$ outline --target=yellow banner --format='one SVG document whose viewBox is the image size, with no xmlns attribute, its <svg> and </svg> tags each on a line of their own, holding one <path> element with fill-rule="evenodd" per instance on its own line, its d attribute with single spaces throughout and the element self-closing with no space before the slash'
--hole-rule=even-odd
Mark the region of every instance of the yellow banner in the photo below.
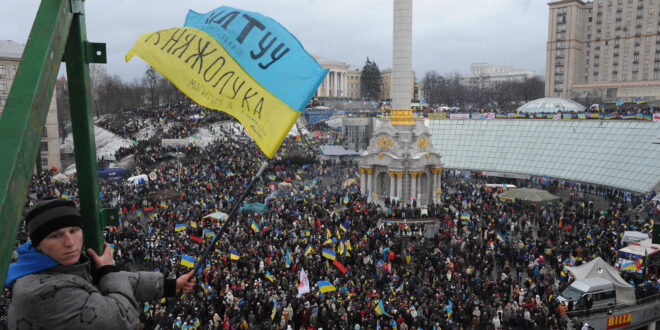
<svg viewBox="0 0 660 330">
<path fill-rule="evenodd" d="M 205 107 L 223 111 L 237 118 L 248 130 L 261 150 L 270 158 L 274 155 L 300 114 L 272 94 L 251 77 L 229 54 L 222 45 L 208 34 L 198 29 L 186 27 L 187 28 L 173 28 L 142 34 L 125 57 L 127 62 L 135 55 L 139 56 L 167 78 L 194 101 Z"/>
</svg>

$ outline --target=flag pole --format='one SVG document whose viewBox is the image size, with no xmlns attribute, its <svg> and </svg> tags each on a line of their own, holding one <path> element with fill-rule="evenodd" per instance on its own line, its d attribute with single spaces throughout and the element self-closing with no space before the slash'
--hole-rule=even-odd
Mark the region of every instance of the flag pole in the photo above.
<svg viewBox="0 0 660 330">
<path fill-rule="evenodd" d="M 255 183 L 260 177 L 269 164 L 269 160 L 266 160 L 261 166 L 256 175 L 252 177 L 248 185 L 243 193 L 235 203 L 229 214 L 225 220 L 222 226 L 216 234 L 211 242 L 204 251 L 201 257 L 195 264 L 193 271 L 193 275 L 188 278 L 189 283 L 195 277 L 199 269 L 204 265 L 209 254 L 219 239 L 222 233 L 226 231 L 231 219 L 237 212 L 250 191 L 251 191 Z M 167 310 L 159 322 L 159 326 L 161 326 L 163 322 L 170 313 L 171 308 L 175 303 L 169 305 Z M 181 292 L 175 296 L 178 298 L 184 293 Z"/>
<path fill-rule="evenodd" d="M 219 239 L 223 232 L 225 232 L 230 222 L 230 219 L 236 214 L 244 200 L 253 188 L 254 184 L 268 166 L 270 161 L 265 161 L 260 168 L 255 176 L 251 180 L 243 193 L 233 206 L 228 216 L 225 220 L 222 226 L 216 234 L 210 244 L 209 244 L 200 258 L 196 263 L 193 270 L 195 275 L 205 262 L 208 256 L 215 245 Z M 191 282 L 192 276 L 187 280 Z"/>
</svg>

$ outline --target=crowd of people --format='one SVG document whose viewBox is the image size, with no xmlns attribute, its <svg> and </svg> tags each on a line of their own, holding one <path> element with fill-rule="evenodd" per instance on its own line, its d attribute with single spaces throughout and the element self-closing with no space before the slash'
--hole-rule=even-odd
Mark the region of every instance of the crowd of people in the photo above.
<svg viewBox="0 0 660 330">
<path fill-rule="evenodd" d="M 155 173 L 156 179 L 136 186 L 122 180 L 101 183 L 101 206 L 119 208 L 122 217 L 119 227 L 105 227 L 105 240 L 113 246 L 116 264 L 122 269 L 162 271 L 171 279 L 190 271 L 189 257 L 198 258 L 216 235 L 220 236 L 206 264 L 201 266 L 195 291 L 177 298 L 143 302 L 141 318 L 144 328 L 253 329 L 265 328 L 288 329 L 407 329 L 414 328 L 433 329 L 470 328 L 496 329 L 537 328 L 564 329 L 570 311 L 556 297 L 572 281 L 564 266 L 579 265 L 599 256 L 613 265 L 622 233 L 631 229 L 647 231 L 651 219 L 657 219 L 657 213 L 637 213 L 632 210 L 647 197 L 609 192 L 605 207 L 597 209 L 588 193 L 593 187 L 566 186 L 554 181 L 548 188 L 572 191 L 563 201 L 542 205 L 500 200 L 498 191 L 487 191 L 484 178 L 465 178 L 443 173 L 442 197 L 428 205 L 428 215 L 421 217 L 420 206 L 387 199 L 381 205 L 360 194 L 358 165 L 352 161 L 337 162 L 318 159 L 319 148 L 329 140 L 341 139 L 337 131 L 318 131 L 299 137 L 289 136 L 244 203 L 261 206 L 257 209 L 246 208 L 228 221 L 219 212 L 229 213 L 265 159 L 247 135 L 233 136 L 229 132 L 209 146 L 163 147 L 158 143 L 163 134 L 117 151 L 117 159 L 134 153 L 139 173 Z M 76 181 L 53 181 L 51 170 L 33 178 L 26 208 L 49 195 L 77 200 Z M 648 273 L 644 278 L 623 274 L 645 297 L 658 293 L 657 274 Z M 182 119 L 171 108 L 152 115 L 146 110 L 141 116 L 151 117 L 153 122 L 184 121 L 187 133 L 198 127 Z M 5 319 L 12 292 L 5 287 L 1 300 L 0 328 Z M 128 138 L 136 135 L 141 125 L 131 122 L 117 132 Z M 299 294 L 303 269 L 309 281 L 310 292 Z M 535 185 L 532 180 L 517 185 Z M 219 231 L 226 220 L 228 228 Z"/>
</svg>

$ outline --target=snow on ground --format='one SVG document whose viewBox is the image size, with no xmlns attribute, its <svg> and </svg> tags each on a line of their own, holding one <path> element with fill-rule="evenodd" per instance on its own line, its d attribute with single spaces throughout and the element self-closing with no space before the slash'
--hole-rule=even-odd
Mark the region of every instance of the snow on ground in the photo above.
<svg viewBox="0 0 660 330">
<path fill-rule="evenodd" d="M 237 122 L 219 122 L 209 125 L 208 127 L 200 128 L 197 133 L 192 136 L 187 138 L 189 144 L 197 145 L 203 148 L 219 141 L 223 141 L 229 138 L 238 140 L 248 138 L 243 125 Z M 114 160 L 115 152 L 122 147 L 132 147 L 132 142 L 103 128 L 95 126 L 95 131 L 97 154 L 97 159 L 105 158 L 107 160 Z M 146 126 L 136 134 L 138 140 L 150 139 L 156 133 L 156 125 L 149 119 Z M 72 133 L 69 133 L 60 147 L 62 153 L 73 153 L 74 149 Z M 290 136 L 295 136 L 301 133 L 309 134 L 308 130 L 303 126 L 296 123 L 288 134 Z M 75 162 L 64 171 L 64 175 L 70 175 L 76 172 Z"/>
<path fill-rule="evenodd" d="M 125 139 L 101 127 L 94 126 L 97 159 L 105 158 L 106 159 L 114 160 L 115 151 L 122 147 L 129 147 L 133 144 L 127 139 Z M 62 153 L 74 153 L 74 147 L 72 133 L 69 133 L 65 139 L 63 144 L 60 145 L 60 149 Z M 75 164 L 65 170 L 65 174 L 72 174 L 75 170 Z"/>
</svg>

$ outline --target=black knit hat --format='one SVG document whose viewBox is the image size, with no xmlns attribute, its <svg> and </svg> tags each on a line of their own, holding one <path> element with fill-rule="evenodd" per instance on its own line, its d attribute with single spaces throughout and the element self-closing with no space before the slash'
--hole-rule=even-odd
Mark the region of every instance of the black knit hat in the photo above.
<svg viewBox="0 0 660 330">
<path fill-rule="evenodd" d="M 63 199 L 50 199 L 40 201 L 28 212 L 25 218 L 27 229 L 33 246 L 37 247 L 44 238 L 51 233 L 62 228 L 73 226 L 82 227 L 82 218 L 78 209 L 75 204 L 71 201 Z"/>
</svg>

